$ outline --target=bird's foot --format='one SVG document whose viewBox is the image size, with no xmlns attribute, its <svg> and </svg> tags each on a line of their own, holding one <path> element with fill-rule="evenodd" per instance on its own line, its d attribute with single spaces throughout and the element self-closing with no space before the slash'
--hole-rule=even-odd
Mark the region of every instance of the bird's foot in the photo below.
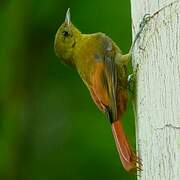
<svg viewBox="0 0 180 180">
<path fill-rule="evenodd" d="M 137 73 L 139 69 L 139 64 L 137 64 L 133 73 L 128 76 L 128 90 L 134 95 L 136 91 L 136 83 Z"/>
</svg>

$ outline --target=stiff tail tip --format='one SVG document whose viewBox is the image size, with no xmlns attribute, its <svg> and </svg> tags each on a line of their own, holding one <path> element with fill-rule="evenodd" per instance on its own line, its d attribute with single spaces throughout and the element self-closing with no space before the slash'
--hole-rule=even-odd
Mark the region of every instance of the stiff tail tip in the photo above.
<svg viewBox="0 0 180 180">
<path fill-rule="evenodd" d="M 127 138 L 125 134 L 120 120 L 119 120 L 112 122 L 112 130 L 116 145 L 120 158 L 124 168 L 129 172 L 133 172 L 136 173 L 138 171 L 142 171 L 142 162 L 140 158 L 134 153 L 131 147 L 128 142 Z"/>
</svg>

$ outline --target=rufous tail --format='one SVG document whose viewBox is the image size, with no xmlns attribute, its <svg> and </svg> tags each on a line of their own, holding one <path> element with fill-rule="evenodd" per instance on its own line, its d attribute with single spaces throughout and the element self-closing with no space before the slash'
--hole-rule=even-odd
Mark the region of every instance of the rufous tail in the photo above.
<svg viewBox="0 0 180 180">
<path fill-rule="evenodd" d="M 122 163 L 124 168 L 128 171 L 132 171 L 134 172 L 142 170 L 141 167 L 142 166 L 141 161 L 136 155 L 133 151 L 130 145 L 129 144 L 126 136 L 122 126 L 121 120 L 117 120 L 117 121 L 112 122 L 112 130 L 114 137 L 118 152 Z"/>
</svg>

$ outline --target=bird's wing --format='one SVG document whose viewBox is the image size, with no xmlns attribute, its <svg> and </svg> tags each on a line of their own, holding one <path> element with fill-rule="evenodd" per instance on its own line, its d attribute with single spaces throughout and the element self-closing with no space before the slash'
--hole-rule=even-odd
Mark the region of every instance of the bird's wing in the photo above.
<svg viewBox="0 0 180 180">
<path fill-rule="evenodd" d="M 117 119 L 117 106 L 116 101 L 117 81 L 117 71 L 115 61 L 114 62 L 115 56 L 115 48 L 112 43 L 112 40 L 106 36 L 103 36 L 100 41 L 101 49 L 103 51 L 99 51 L 101 52 L 100 58 L 101 56 L 101 60 L 98 60 L 95 65 L 95 69 L 93 75 L 93 86 L 92 88 L 94 96 L 93 99 L 96 99 L 96 104 L 98 103 L 100 107 L 100 109 L 103 109 L 108 114 L 110 121 L 118 120 Z"/>
</svg>

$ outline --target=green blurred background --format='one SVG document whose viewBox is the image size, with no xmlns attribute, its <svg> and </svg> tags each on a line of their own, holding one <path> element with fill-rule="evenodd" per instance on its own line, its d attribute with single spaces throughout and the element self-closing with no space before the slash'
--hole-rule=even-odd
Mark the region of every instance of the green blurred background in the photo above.
<svg viewBox="0 0 180 180">
<path fill-rule="evenodd" d="M 0 180 L 90 180 L 111 179 L 115 180 L 124 179 L 131 180 L 135 179 L 135 175 L 130 175 L 122 168 L 112 135 L 109 123 L 105 116 L 99 112 L 91 99 L 88 91 L 75 71 L 61 64 L 59 60 L 55 55 L 53 47 L 54 36 L 59 26 L 64 20 L 65 12 L 69 6 L 71 9 L 72 21 L 83 33 L 91 33 L 101 31 L 107 34 L 119 45 L 123 52 L 127 52 L 131 42 L 131 31 L 130 2 L 114 0 L 108 1 L 101 1 L 93 0 L 89 1 L 81 0 L 31 0 L 27 1 L 21 0 L 1 0 L 0 3 Z M 131 143 L 135 146 L 135 138 L 134 121 L 131 106 L 124 117 L 124 125 Z"/>
</svg>

